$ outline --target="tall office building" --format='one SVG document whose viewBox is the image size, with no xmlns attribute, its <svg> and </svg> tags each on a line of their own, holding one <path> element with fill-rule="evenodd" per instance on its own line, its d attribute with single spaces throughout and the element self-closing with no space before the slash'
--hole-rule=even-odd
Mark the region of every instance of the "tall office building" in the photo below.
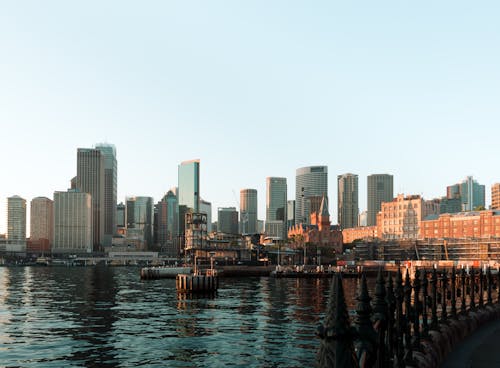
<svg viewBox="0 0 500 368">
<path fill-rule="evenodd" d="M 491 209 L 497 210 L 500 209 L 500 183 L 496 183 L 492 185 L 491 190 L 491 201 L 492 201 L 491 205 Z"/>
<path fill-rule="evenodd" d="M 286 212 L 287 208 L 287 185 L 286 178 L 276 177 L 266 177 L 266 235 L 285 238 L 287 216 Z"/>
<path fill-rule="evenodd" d="M 447 198 L 451 199 L 456 198 L 460 198 L 462 205 L 462 211 L 471 211 L 480 206 L 485 207 L 485 185 L 478 184 L 478 182 L 474 180 L 472 176 L 468 176 L 467 178 L 460 183 L 455 184 L 447 187 Z"/>
<path fill-rule="evenodd" d="M 15 251 L 26 251 L 26 200 L 16 195 L 7 198 L 7 230 L 8 250 Z"/>
<path fill-rule="evenodd" d="M 391 202 L 393 199 L 393 175 L 385 174 L 372 174 L 367 177 L 367 211 L 366 226 L 373 226 L 377 225 L 377 215 L 381 208 L 381 202 Z"/>
<path fill-rule="evenodd" d="M 200 199 L 200 213 L 206 214 L 207 216 L 207 233 L 213 232 L 212 231 L 212 207 L 211 202 L 206 201 L 202 199 Z"/>
<path fill-rule="evenodd" d="M 101 249 L 104 236 L 104 201 L 105 185 L 104 156 L 99 149 L 78 148 L 77 153 L 77 173 L 76 188 L 81 192 L 90 194 L 92 201 L 92 216 L 93 222 L 92 226 L 93 238 L 93 248 L 95 252 Z"/>
<path fill-rule="evenodd" d="M 327 166 L 311 166 L 297 169 L 296 172 L 296 182 L 295 205 L 295 224 L 310 224 L 311 202 L 315 198 L 321 198 L 324 194 L 328 196 L 328 173 Z"/>
<path fill-rule="evenodd" d="M 157 205 L 158 210 L 157 217 L 157 224 L 158 228 L 157 233 L 157 241 L 162 251 L 166 252 L 170 256 L 174 257 L 178 255 L 177 247 L 178 241 L 177 237 L 178 231 L 178 211 L 177 198 L 173 192 L 170 189 L 167 193 Z"/>
<path fill-rule="evenodd" d="M 153 244 L 153 214 L 154 212 L 153 197 L 138 196 L 126 198 L 127 237 L 128 240 L 136 244 L 136 249 L 146 250 L 150 249 Z"/>
<path fill-rule="evenodd" d="M 258 233 L 257 218 L 257 210 L 258 205 L 257 196 L 257 189 L 241 189 L 240 192 L 240 226 L 242 234 L 254 234 Z"/>
<path fill-rule="evenodd" d="M 222 207 L 218 208 L 218 212 L 217 231 L 222 233 L 233 234 L 238 234 L 238 212 L 235 207 Z"/>
<path fill-rule="evenodd" d="M 112 242 L 112 238 L 116 230 L 116 216 L 117 194 L 117 168 L 116 149 L 114 145 L 110 144 L 101 143 L 96 145 L 96 149 L 100 151 L 104 157 L 104 231 L 103 246 L 110 246 Z"/>
<path fill-rule="evenodd" d="M 338 176 L 338 223 L 342 229 L 357 227 L 358 225 L 359 208 L 358 201 L 358 175 L 348 173 Z"/>
<path fill-rule="evenodd" d="M 295 200 L 288 200 L 287 203 L 287 229 L 295 225 Z"/>
<path fill-rule="evenodd" d="M 68 190 L 67 192 L 57 191 L 54 194 L 54 239 L 52 247 L 52 253 L 76 253 L 89 253 L 93 251 L 92 210 L 92 202 L 91 195 L 77 190 Z"/>
<path fill-rule="evenodd" d="M 200 160 L 192 160 L 190 161 L 185 161 L 180 164 L 178 168 L 178 194 L 177 192 L 179 206 L 185 206 L 194 212 L 199 214 L 200 206 Z M 184 221 L 184 218 L 179 220 Z"/>
<path fill-rule="evenodd" d="M 30 206 L 30 241 L 42 241 L 46 242 L 49 249 L 53 242 L 54 223 L 53 202 L 51 199 L 44 197 L 37 197 L 32 199 Z"/>
</svg>

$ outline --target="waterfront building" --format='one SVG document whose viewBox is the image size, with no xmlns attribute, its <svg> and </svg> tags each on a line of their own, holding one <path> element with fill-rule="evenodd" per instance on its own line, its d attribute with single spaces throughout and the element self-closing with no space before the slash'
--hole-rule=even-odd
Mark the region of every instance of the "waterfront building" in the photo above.
<svg viewBox="0 0 500 368">
<path fill-rule="evenodd" d="M 255 189 L 241 189 L 240 192 L 240 218 L 241 234 L 253 234 L 258 233 L 257 214 L 258 203 L 257 190 Z"/>
<path fill-rule="evenodd" d="M 295 200 L 288 200 L 287 203 L 287 223 L 286 228 L 287 230 L 295 224 Z"/>
<path fill-rule="evenodd" d="M 211 202 L 206 201 L 202 199 L 200 201 L 200 213 L 206 214 L 207 216 L 207 232 L 211 232 L 212 230 L 212 206 Z"/>
<path fill-rule="evenodd" d="M 381 211 L 378 216 L 377 223 L 378 228 L 377 232 L 379 237 L 383 239 L 419 239 L 421 235 L 421 223 L 423 219 L 432 214 L 439 214 L 440 208 L 439 201 L 433 200 L 426 201 L 419 195 L 407 195 L 400 194 L 390 202 L 384 202 L 381 206 Z"/>
<path fill-rule="evenodd" d="M 7 198 L 7 244 L 6 251 L 23 252 L 26 250 L 26 200 L 17 195 Z"/>
<path fill-rule="evenodd" d="M 447 198 L 451 199 L 454 198 L 460 198 L 462 206 L 462 211 L 471 211 L 479 207 L 485 207 L 485 186 L 480 184 L 471 176 L 467 176 L 465 180 L 460 183 L 452 185 L 447 187 Z"/>
<path fill-rule="evenodd" d="M 345 229 L 342 230 L 343 244 L 347 244 L 351 243 L 356 240 L 366 240 L 371 241 L 378 238 L 378 226 L 361 226 L 357 227 Z"/>
<path fill-rule="evenodd" d="M 99 149 L 82 148 L 78 148 L 77 153 L 77 174 L 76 187 L 80 192 L 91 194 L 92 203 L 93 235 L 93 247 L 94 251 L 101 250 L 102 243 L 104 238 L 104 198 L 105 186 L 104 163 L 104 156 Z"/>
<path fill-rule="evenodd" d="M 111 144 L 101 143 L 96 145 L 96 149 L 100 151 L 104 158 L 104 194 L 103 199 L 104 203 L 103 214 L 104 221 L 103 240 L 102 242 L 104 246 L 110 246 L 112 242 L 112 238 L 116 230 L 116 216 L 117 194 L 117 170 L 116 147 Z"/>
<path fill-rule="evenodd" d="M 153 212 L 154 214 L 153 198 L 145 196 L 126 197 L 127 238 L 128 243 L 134 246 L 136 250 L 150 250 L 153 244 Z"/>
<path fill-rule="evenodd" d="M 287 185 L 286 178 L 276 177 L 266 177 L 266 235 L 275 237 L 286 238 L 286 226 L 287 216 L 286 212 L 287 208 Z"/>
<path fill-rule="evenodd" d="M 394 198 L 393 189 L 393 175 L 385 174 L 372 174 L 367 177 L 367 215 L 366 226 L 376 226 L 377 215 L 381 208 L 381 202 L 390 202 Z"/>
<path fill-rule="evenodd" d="M 197 214 L 200 210 L 200 160 L 192 160 L 190 161 L 185 161 L 180 164 L 178 168 L 178 190 L 177 197 L 179 206 L 185 206 L 193 212 Z"/>
<path fill-rule="evenodd" d="M 69 190 L 65 192 L 57 190 L 54 194 L 54 239 L 52 249 L 52 254 L 74 254 L 89 253 L 93 251 L 92 212 L 92 200 L 90 194 L 76 190 Z"/>
<path fill-rule="evenodd" d="M 491 209 L 497 210 L 495 209 L 500 209 L 500 183 L 496 183 L 492 185 L 491 190 Z"/>
<path fill-rule="evenodd" d="M 311 198 L 315 197 L 317 198 L 328 194 L 328 173 L 327 166 L 310 166 L 297 169 L 296 174 L 295 210 L 295 224 L 299 224 L 301 223 L 305 224 L 309 223 L 311 211 L 314 212 L 311 208 Z"/>
<path fill-rule="evenodd" d="M 500 238 L 500 211 L 494 210 L 486 210 L 482 211 L 472 211 L 450 214 L 448 213 L 444 214 L 427 216 L 422 222 L 422 238 L 430 239 L 434 238 L 439 239 L 451 239 L 494 238 Z"/>
<path fill-rule="evenodd" d="M 318 211 L 314 212 L 307 224 L 303 223 L 292 226 L 288 231 L 288 237 L 291 241 L 291 246 L 297 250 L 306 248 L 304 252 L 306 254 L 304 263 L 310 263 L 311 258 L 322 257 L 325 261 L 335 259 L 335 254 L 341 254 L 343 245 L 342 232 L 338 226 L 331 225 L 326 194 L 322 196 L 322 202 Z"/>
<path fill-rule="evenodd" d="M 358 216 L 359 212 L 358 197 L 358 175 L 347 173 L 348 174 L 339 175 L 337 181 L 338 179 L 338 223 L 341 229 L 356 227 L 358 226 Z"/>
<path fill-rule="evenodd" d="M 228 234 L 239 234 L 238 217 L 238 212 L 235 207 L 219 207 L 218 211 L 217 232 L 220 232 Z"/>
<path fill-rule="evenodd" d="M 31 253 L 39 253 L 50 252 L 52 246 L 54 233 L 54 221 L 53 202 L 51 199 L 44 197 L 36 197 L 31 200 L 30 205 L 30 239 L 27 245 L 27 251 Z"/>
</svg>

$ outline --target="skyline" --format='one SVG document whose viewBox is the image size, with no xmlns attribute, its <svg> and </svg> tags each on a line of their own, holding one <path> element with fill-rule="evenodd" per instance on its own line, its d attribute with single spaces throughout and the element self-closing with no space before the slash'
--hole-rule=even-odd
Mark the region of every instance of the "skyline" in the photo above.
<svg viewBox="0 0 500 368">
<path fill-rule="evenodd" d="M 320 2 L 313 7 L 298 3 L 257 1 L 247 5 L 220 1 L 196 4 L 172 1 L 166 4 L 157 1 L 141 7 L 121 2 L 75 4 L 63 3 L 6 4 L 0 16 L 1 66 L 0 111 L 2 179 L 0 183 L 0 233 L 6 233 L 6 198 L 17 194 L 29 201 L 38 195 L 53 198 L 53 192 L 68 189 L 70 179 L 76 175 L 76 151 L 105 141 L 116 145 L 118 165 L 118 203 L 128 196 L 152 196 L 156 203 L 176 182 L 180 162 L 200 158 L 201 198 L 211 202 L 215 221 L 217 207 L 237 207 L 240 188 L 258 189 L 258 219 L 265 219 L 265 177 L 287 177 L 289 199 L 295 198 L 295 169 L 306 166 L 327 165 L 329 173 L 329 208 L 332 221 L 337 218 L 336 176 L 349 172 L 359 175 L 360 211 L 366 210 L 366 176 L 383 173 L 394 174 L 394 193 L 420 194 L 429 199 L 446 195 L 446 187 L 471 175 L 486 188 L 486 203 L 490 204 L 490 186 L 500 179 L 493 162 L 500 154 L 497 138 L 500 133 L 500 50 L 491 45 L 500 44 L 500 27 L 496 18 L 500 5 L 494 2 L 466 3 L 448 1 L 411 4 L 386 1 L 359 5 Z"/>
</svg>

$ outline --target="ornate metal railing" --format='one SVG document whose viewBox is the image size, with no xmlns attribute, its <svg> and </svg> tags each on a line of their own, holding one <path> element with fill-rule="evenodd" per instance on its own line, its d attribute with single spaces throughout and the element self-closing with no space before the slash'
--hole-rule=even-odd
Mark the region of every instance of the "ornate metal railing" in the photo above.
<svg viewBox="0 0 500 368">
<path fill-rule="evenodd" d="M 471 269 L 467 273 L 465 269 L 457 270 L 453 268 L 450 275 L 448 270 L 416 270 L 412 279 L 407 268 L 404 278 L 400 269 L 394 276 L 389 273 L 386 279 L 383 271 L 379 270 L 374 291 L 373 302 L 368 290 L 366 276 L 362 273 L 357 299 L 357 305 L 352 324 L 343 291 L 342 277 L 339 273 L 333 277 L 324 323 L 318 327 L 317 334 L 321 341 L 316 361 L 318 367 L 437 367 L 457 343 L 483 323 L 500 317 L 500 293 L 498 289 L 500 282 L 500 273 L 493 275 L 490 269 L 486 271 Z M 492 295 L 496 289 L 496 298 Z"/>
</svg>

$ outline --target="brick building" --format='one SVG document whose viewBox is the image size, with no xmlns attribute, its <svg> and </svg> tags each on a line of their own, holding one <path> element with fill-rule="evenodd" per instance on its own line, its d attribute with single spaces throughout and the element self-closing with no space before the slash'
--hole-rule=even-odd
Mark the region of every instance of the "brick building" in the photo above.
<svg viewBox="0 0 500 368">
<path fill-rule="evenodd" d="M 473 211 L 454 214 L 443 214 L 439 216 L 430 216 L 422 222 L 422 238 L 430 239 L 431 238 L 450 238 L 454 239 L 463 238 L 500 238 L 500 211 L 489 210 L 483 211 Z"/>
</svg>

